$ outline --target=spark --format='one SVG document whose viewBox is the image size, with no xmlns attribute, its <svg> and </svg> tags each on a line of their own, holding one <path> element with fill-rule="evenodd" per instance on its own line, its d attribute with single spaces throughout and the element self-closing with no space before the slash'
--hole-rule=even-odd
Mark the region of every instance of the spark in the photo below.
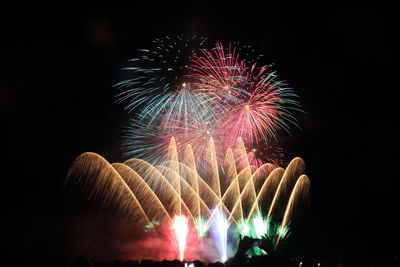
<svg viewBox="0 0 400 267">
<path fill-rule="evenodd" d="M 227 259 L 227 241 L 228 243 L 227 237 L 228 233 L 229 223 L 227 220 L 226 215 L 219 209 L 214 209 L 213 214 L 212 221 L 211 232 L 216 243 L 220 256 L 220 258 L 221 262 L 225 262 Z"/>
<path fill-rule="evenodd" d="M 177 244 L 179 252 L 179 257 L 180 261 L 183 261 L 184 257 L 184 255 L 187 243 L 188 231 L 189 233 L 188 226 L 188 218 L 185 216 L 181 214 L 182 215 L 176 215 L 173 219 L 172 227 Z"/>
<path fill-rule="evenodd" d="M 208 220 L 202 217 L 196 217 L 194 222 L 197 233 L 197 236 L 201 238 L 206 236 L 209 228 Z"/>
<path fill-rule="evenodd" d="M 237 224 L 237 230 L 242 237 L 245 236 L 249 236 L 250 232 L 250 224 L 246 221 L 248 220 L 240 220 Z"/>
<path fill-rule="evenodd" d="M 269 230 L 269 226 L 270 224 L 269 219 L 267 219 L 263 218 L 261 214 L 259 212 L 252 220 L 253 230 L 254 228 L 254 233 L 256 238 L 261 239 L 262 237 L 263 236 L 268 234 Z"/>
</svg>

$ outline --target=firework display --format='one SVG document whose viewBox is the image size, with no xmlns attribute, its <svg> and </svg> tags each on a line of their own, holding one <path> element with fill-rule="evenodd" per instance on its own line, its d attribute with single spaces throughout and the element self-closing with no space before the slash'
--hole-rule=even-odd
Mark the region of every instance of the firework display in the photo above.
<svg viewBox="0 0 400 267">
<path fill-rule="evenodd" d="M 122 163 L 110 163 L 98 154 L 89 152 L 80 155 L 73 163 L 67 176 L 66 184 L 75 184 L 95 203 L 101 207 L 111 207 L 126 220 L 149 234 L 164 236 L 167 228 L 176 249 L 176 255 L 181 261 L 191 259 L 190 247 L 203 247 L 208 259 L 224 262 L 235 253 L 238 240 L 246 236 L 256 239 L 269 238 L 275 250 L 282 239 L 288 236 L 290 218 L 297 203 L 307 197 L 310 181 L 304 173 L 305 165 L 301 158 L 294 158 L 284 170 L 282 166 L 283 151 L 277 143 L 279 131 L 289 132 L 291 125 L 297 125 L 292 111 L 301 111 L 296 95 L 286 82 L 278 80 L 275 72 L 269 70 L 269 66 L 259 66 L 255 60 L 245 58 L 250 47 L 218 43 L 214 47 L 206 48 L 206 39 L 197 37 L 187 38 L 181 35 L 176 38 L 155 39 L 151 49 L 140 49 L 138 58 L 130 60 L 130 66 L 125 68 L 131 77 L 115 85 L 118 89 L 118 103 L 123 103 L 132 116 L 124 132 L 123 148 L 126 161 Z M 255 247 L 248 255 L 266 254 L 270 252 Z M 213 249 L 206 249 L 212 239 Z"/>
<path fill-rule="evenodd" d="M 126 103 L 127 110 L 136 112 L 125 131 L 123 143 L 125 158 L 135 157 L 144 159 L 152 163 L 159 163 L 166 151 L 171 137 L 175 138 L 180 145 L 178 153 L 182 154 L 187 144 L 192 146 L 198 163 L 202 162 L 208 140 L 212 136 L 217 148 L 217 156 L 223 156 L 227 149 L 234 146 L 237 138 L 241 137 L 248 152 L 259 151 L 260 161 L 264 162 L 279 163 L 283 153 L 273 153 L 280 148 L 276 141 L 279 130 L 289 132 L 290 124 L 297 125 L 292 111 L 301 111 L 297 96 L 285 81 L 278 81 L 276 72 L 270 72 L 268 66 L 259 67 L 255 61 L 242 58 L 239 52 L 242 48 L 237 48 L 231 44 L 226 47 L 219 43 L 212 49 L 204 48 L 205 39 L 201 38 L 185 39 L 180 35 L 175 42 L 168 38 L 155 40 L 155 50 L 142 49 L 138 52 L 147 54 L 131 60 L 134 65 L 124 69 L 130 72 L 131 78 L 118 83 L 119 92 L 117 102 Z M 259 161 L 254 154 L 252 160 Z M 177 49 L 178 43 L 184 43 Z M 186 60 L 182 63 L 183 54 Z M 191 44 L 198 49 L 193 50 Z M 262 149 L 268 146 L 268 150 Z"/>
</svg>

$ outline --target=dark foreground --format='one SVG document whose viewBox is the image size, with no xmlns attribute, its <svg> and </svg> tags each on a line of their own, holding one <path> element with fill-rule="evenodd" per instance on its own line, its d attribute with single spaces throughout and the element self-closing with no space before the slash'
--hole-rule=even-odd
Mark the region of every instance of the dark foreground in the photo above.
<svg viewBox="0 0 400 267">
<path fill-rule="evenodd" d="M 186 262 L 180 262 L 179 260 L 167 261 L 168 260 L 160 261 L 145 260 L 139 261 L 127 261 L 115 260 L 107 262 L 91 262 L 88 258 L 81 256 L 76 258 L 68 267 L 154 267 L 244 267 L 248 266 L 255 267 L 320 267 L 375 267 L 400 267 L 399 259 L 397 256 L 385 258 L 377 258 L 369 257 L 357 251 L 349 251 L 343 255 L 340 259 L 330 260 L 307 258 L 285 258 L 276 254 L 248 258 L 235 256 L 224 263 L 219 262 L 213 263 L 204 263 L 200 261 Z"/>
<path fill-rule="evenodd" d="M 154 261 L 149 259 L 145 259 L 140 261 L 132 260 L 123 260 L 97 261 L 84 256 L 79 256 L 70 262 L 57 264 L 46 262 L 39 263 L 15 258 L 9 262 L 2 261 L 1 266 L 31 266 L 54 267 L 356 267 L 400 267 L 399 256 L 379 257 L 375 255 L 369 255 L 356 250 L 351 250 L 338 257 L 329 259 L 323 258 L 312 258 L 308 257 L 290 258 L 274 253 L 263 256 L 256 256 L 249 258 L 243 256 L 237 255 L 229 259 L 224 263 L 219 262 L 209 263 L 200 261 L 182 262 L 178 260 L 172 260 Z"/>
</svg>

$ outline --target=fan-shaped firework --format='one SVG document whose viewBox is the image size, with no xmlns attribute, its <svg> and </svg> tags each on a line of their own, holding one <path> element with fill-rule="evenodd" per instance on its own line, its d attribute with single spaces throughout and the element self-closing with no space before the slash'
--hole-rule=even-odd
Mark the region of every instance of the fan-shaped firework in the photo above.
<svg viewBox="0 0 400 267">
<path fill-rule="evenodd" d="M 179 159 L 176 142 L 172 139 L 168 148 L 169 154 L 161 165 L 152 165 L 142 159 L 132 159 L 122 163 L 109 163 L 102 157 L 94 153 L 84 153 L 76 159 L 69 172 L 67 182 L 74 182 L 93 201 L 103 207 L 115 207 L 123 217 L 145 227 L 146 233 L 157 222 L 171 226 L 179 253 L 179 258 L 183 259 L 189 228 L 195 227 L 199 238 L 205 238 L 209 230 L 219 251 L 220 260 L 227 260 L 227 243 L 230 225 L 240 234 L 260 238 L 264 235 L 275 236 L 275 247 L 281 238 L 285 237 L 290 218 L 297 202 L 307 196 L 309 185 L 309 179 L 304 173 L 304 161 L 299 158 L 293 159 L 285 169 L 268 164 L 264 164 L 258 168 L 246 163 L 239 167 L 232 150 L 228 150 L 224 162 L 220 163 L 216 157 L 207 162 L 211 171 L 204 177 L 197 171 L 194 154 L 189 147 L 184 157 Z M 246 156 L 247 152 L 243 150 L 243 142 L 239 139 L 235 150 Z M 281 222 L 276 229 L 271 228 L 271 218 Z M 208 139 L 210 151 L 215 150 L 212 139 Z M 280 214 L 278 207 L 282 208 L 284 213 Z"/>
</svg>

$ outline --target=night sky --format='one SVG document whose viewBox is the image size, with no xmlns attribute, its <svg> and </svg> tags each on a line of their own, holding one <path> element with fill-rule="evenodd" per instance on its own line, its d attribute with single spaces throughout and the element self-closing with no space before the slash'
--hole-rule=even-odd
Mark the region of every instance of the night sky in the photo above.
<svg viewBox="0 0 400 267">
<path fill-rule="evenodd" d="M 66 262 L 80 253 L 82 235 L 93 236 L 111 232 L 106 223 L 98 226 L 97 213 L 71 192 L 66 192 L 60 185 L 74 159 L 83 152 L 90 151 L 98 153 L 111 162 L 122 160 L 120 146 L 122 130 L 129 117 L 115 101 L 116 90 L 111 86 L 121 80 L 121 69 L 129 59 L 135 57 L 137 48 L 146 48 L 153 38 L 183 33 L 189 36 L 195 34 L 206 37 L 212 42 L 221 41 L 226 43 L 236 41 L 253 45 L 258 52 L 264 54 L 263 64 L 273 63 L 281 79 L 287 80 L 299 95 L 305 114 L 297 114 L 301 129 L 292 128 L 292 136 L 281 135 L 280 143 L 286 152 L 287 160 L 296 156 L 304 158 L 312 185 L 309 203 L 294 220 L 292 241 L 298 244 L 300 254 L 335 257 L 347 249 L 354 247 L 381 254 L 392 254 L 399 250 L 399 219 L 395 217 L 398 207 L 399 170 L 397 165 L 398 135 L 397 65 L 394 61 L 394 37 L 398 34 L 392 7 L 362 6 L 268 5 L 264 7 L 246 2 L 240 6 L 233 4 L 169 5 L 161 6 L 153 3 L 114 8 L 50 6 L 0 9 L 0 91 L 2 167 L 1 183 L 2 249 L 11 258 L 26 258 L 33 261 Z M 112 238 L 96 247 L 97 251 L 113 251 Z"/>
</svg>

